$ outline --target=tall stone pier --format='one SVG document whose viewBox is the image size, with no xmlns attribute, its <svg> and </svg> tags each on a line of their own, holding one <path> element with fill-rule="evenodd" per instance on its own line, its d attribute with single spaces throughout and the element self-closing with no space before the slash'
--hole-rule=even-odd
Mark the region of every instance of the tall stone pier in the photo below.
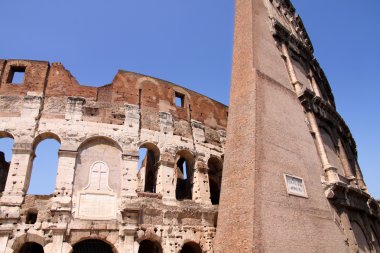
<svg viewBox="0 0 380 253">
<path fill-rule="evenodd" d="M 368 195 L 356 162 L 356 151 L 355 144 L 344 122 L 336 111 L 334 101 L 329 84 L 313 55 L 313 49 L 300 17 L 296 13 L 290 1 L 282 0 L 235 0 L 235 25 L 231 92 L 224 167 L 216 237 L 214 247 L 216 253 L 245 252 L 357 252 L 358 248 L 372 248 L 370 240 L 361 244 L 360 231 L 352 235 L 352 220 L 355 215 L 353 210 L 348 221 L 344 210 L 347 200 L 357 193 L 365 213 L 371 213 L 366 206 L 365 201 L 372 200 Z M 351 196 L 337 195 L 344 191 L 348 192 Z M 340 197 L 346 200 L 338 202 Z M 349 209 L 355 209 L 352 203 Z"/>
</svg>

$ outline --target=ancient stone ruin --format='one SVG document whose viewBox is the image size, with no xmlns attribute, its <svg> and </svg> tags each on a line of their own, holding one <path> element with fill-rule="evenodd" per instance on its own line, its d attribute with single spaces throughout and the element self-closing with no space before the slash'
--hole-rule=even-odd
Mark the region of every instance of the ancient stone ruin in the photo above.
<svg viewBox="0 0 380 253">
<path fill-rule="evenodd" d="M 62 64 L 28 60 L 0 60 L 0 137 L 14 138 L 11 162 L 5 161 L 4 154 L 0 152 L 0 253 L 179 253 L 292 252 L 380 252 L 379 204 L 368 194 L 357 159 L 355 142 L 346 124 L 337 112 L 329 83 L 314 56 L 312 46 L 301 20 L 288 0 L 236 0 L 234 56 L 230 108 L 216 101 L 180 86 L 148 76 L 119 70 L 111 83 L 97 88 L 80 85 Z M 60 143 L 58 167 L 54 192 L 50 195 L 27 195 L 37 145 L 45 139 L 54 139 Z M 147 151 L 139 167 L 139 151 L 142 147 Z M 21 73 L 25 76 L 20 83 L 15 83 L 14 76 Z"/>
</svg>

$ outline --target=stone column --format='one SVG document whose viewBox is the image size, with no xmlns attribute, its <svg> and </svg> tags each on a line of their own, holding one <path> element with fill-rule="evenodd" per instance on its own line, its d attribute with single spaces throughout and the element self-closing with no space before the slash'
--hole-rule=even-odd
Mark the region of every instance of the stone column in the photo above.
<svg viewBox="0 0 380 253">
<path fill-rule="evenodd" d="M 302 90 L 302 87 L 296 76 L 296 74 L 292 63 L 291 60 L 287 46 L 285 43 L 282 43 L 281 45 L 283 57 L 288 70 L 289 76 L 296 92 L 298 94 L 300 94 Z"/>
<path fill-rule="evenodd" d="M 0 232 L 0 253 L 6 253 L 7 245 L 9 238 L 9 236 L 12 232 L 12 230 L 5 230 L 1 229 Z"/>
<path fill-rule="evenodd" d="M 122 197 L 136 197 L 137 195 L 137 175 L 139 156 L 137 151 L 135 152 L 131 151 L 122 155 L 122 160 L 123 164 L 122 175 L 121 179 L 122 191 L 121 193 Z"/>
<path fill-rule="evenodd" d="M 195 165 L 194 179 L 193 182 L 194 182 L 193 189 L 193 200 L 196 202 L 206 204 L 211 204 L 210 192 L 209 185 L 207 170 L 207 165 L 202 161 L 197 161 Z"/>
<path fill-rule="evenodd" d="M 362 173 L 358 164 L 357 159 L 355 162 L 356 177 L 358 184 L 359 188 L 364 191 L 367 192 L 368 192 L 366 184 L 364 182 Z"/>
<path fill-rule="evenodd" d="M 351 226 L 351 223 L 346 209 L 344 208 L 342 211 L 341 215 L 340 213 L 341 224 L 343 225 L 344 231 L 346 235 L 349 245 L 351 252 L 358 252 L 358 248 L 355 236 Z"/>
<path fill-rule="evenodd" d="M 318 127 L 317 121 L 314 114 L 310 111 L 308 112 L 307 113 L 307 117 L 310 124 L 311 129 L 313 132 L 315 136 L 316 147 L 322 163 L 322 167 L 325 173 L 327 181 L 331 183 L 339 181 L 339 177 L 337 172 L 337 168 L 330 164 L 328 158 L 327 154 L 321 134 L 319 130 L 319 125 Z"/>
<path fill-rule="evenodd" d="M 137 232 L 137 227 L 135 226 L 127 226 L 124 230 L 124 238 L 123 253 L 133 253 L 137 252 L 138 248 L 138 246 L 136 250 L 135 243 L 135 239 L 134 241 L 136 230 Z"/>
<path fill-rule="evenodd" d="M 357 184 L 356 178 L 353 174 L 353 172 L 347 156 L 346 150 L 340 138 L 338 138 L 338 145 L 340 152 L 340 156 L 342 163 L 345 175 L 345 177 L 349 180 L 351 185 L 354 186 L 358 185 Z"/>
<path fill-rule="evenodd" d="M 316 96 L 321 97 L 321 94 L 317 83 L 311 70 L 310 70 L 309 74 L 309 78 L 311 83 L 311 85 Z"/>
<path fill-rule="evenodd" d="M 54 203 L 52 209 L 56 209 L 63 210 L 67 209 L 68 211 L 71 209 L 71 205 L 73 190 L 73 186 L 75 170 L 76 160 L 78 152 L 75 150 L 60 150 L 58 156 L 59 154 L 56 182 L 55 194 Z"/>
<path fill-rule="evenodd" d="M 161 160 L 158 172 L 159 176 L 158 175 L 157 182 L 158 186 L 157 189 L 157 193 L 161 193 L 163 197 L 163 202 L 167 203 L 165 204 L 170 204 L 175 203 L 176 199 L 175 190 L 176 192 L 175 178 L 174 167 L 174 162 L 170 161 Z"/>
<path fill-rule="evenodd" d="M 31 143 L 15 143 L 12 154 L 12 158 L 10 166 L 6 184 L 1 200 L 2 205 L 18 206 L 22 204 L 29 185 L 30 178 L 31 174 L 31 169 L 35 155 Z"/>
</svg>

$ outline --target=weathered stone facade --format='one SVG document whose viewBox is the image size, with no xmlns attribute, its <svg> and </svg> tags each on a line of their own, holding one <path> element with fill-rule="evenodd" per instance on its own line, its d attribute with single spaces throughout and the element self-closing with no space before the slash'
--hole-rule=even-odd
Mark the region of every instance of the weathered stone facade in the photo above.
<svg viewBox="0 0 380 253">
<path fill-rule="evenodd" d="M 184 88 L 155 78 L 119 70 L 112 83 L 98 88 L 81 86 L 62 64 L 25 60 L 0 60 L 0 137 L 12 137 L 14 142 L 11 164 L 7 163 L 0 152 L 0 187 L 2 191 L 0 202 L 0 253 L 27 253 L 31 252 L 68 253 L 111 252 L 115 253 L 260 252 L 380 252 L 379 204 L 368 193 L 357 161 L 356 146 L 349 129 L 336 110 L 333 96 L 328 81 L 313 55 L 313 49 L 301 20 L 288 0 L 236 0 L 234 59 L 230 109 L 216 101 Z M 45 196 L 27 195 L 37 144 L 50 137 L 61 143 L 54 194 Z M 14 72 L 25 72 L 23 83 L 13 83 Z M 147 150 L 140 171 L 138 165 L 140 147 Z"/>
<path fill-rule="evenodd" d="M 379 205 L 368 193 L 357 161 L 356 146 L 349 129 L 342 118 L 337 112 L 329 83 L 313 54 L 313 48 L 302 21 L 289 0 L 235 0 L 235 29 L 231 91 L 223 173 L 223 179 L 217 231 L 214 246 L 215 252 L 380 252 L 379 243 L 380 230 L 378 213 Z"/>
<path fill-rule="evenodd" d="M 73 245 L 83 240 L 96 239 L 106 242 L 117 252 L 153 252 L 148 248 L 155 248 L 157 252 L 177 252 L 183 248 L 198 249 L 210 253 L 216 228 L 217 206 L 210 201 L 209 173 L 213 180 L 212 194 L 219 193 L 227 117 L 227 107 L 213 100 L 181 87 L 164 81 L 130 72 L 119 71 L 111 84 L 97 88 L 80 86 L 67 70 L 59 63 L 19 60 L 1 60 L 0 65 L 1 84 L 0 89 L 0 137 L 14 137 L 13 154 L 6 185 L 1 197 L 0 252 L 18 252 L 27 241 L 40 244 L 46 252 L 71 252 Z M 47 138 L 53 138 L 61 143 L 55 191 L 51 196 L 25 196 L 28 188 L 36 145 Z M 138 173 L 139 147 L 148 149 L 143 169 Z M 12 84 L 12 72 L 21 70 L 25 72 L 23 84 Z M 6 171 L 6 163 L 2 162 L 1 172 Z M 181 100 L 181 104 L 175 104 L 176 97 Z M 139 251 L 139 243 L 144 246 Z M 180 195 L 185 190 L 188 194 Z"/>
</svg>

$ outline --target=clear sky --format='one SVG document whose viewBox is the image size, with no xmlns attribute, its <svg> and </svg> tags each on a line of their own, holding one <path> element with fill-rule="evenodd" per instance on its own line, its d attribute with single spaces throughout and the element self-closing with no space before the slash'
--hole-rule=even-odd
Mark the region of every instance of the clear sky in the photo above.
<svg viewBox="0 0 380 253">
<path fill-rule="evenodd" d="M 62 62 L 73 74 L 81 84 L 98 86 L 110 83 L 118 69 L 130 70 L 168 80 L 196 91 L 222 102 L 228 105 L 231 70 L 234 4 L 232 0 L 193 0 L 189 1 L 167 0 L 129 0 L 59 1 L 37 0 L 31 1 L 21 0 L 19 1 L 5 1 L 1 4 L 2 14 L 2 27 L 0 43 L 0 58 L 14 58 L 46 60 L 52 62 Z M 380 122 L 379 115 L 380 101 L 377 96 L 380 92 L 379 82 L 377 76 L 380 72 L 380 28 L 380 1 L 370 0 L 360 2 L 352 0 L 321 0 L 315 1 L 295 0 L 293 1 L 305 24 L 314 45 L 316 57 L 325 71 L 333 90 L 338 109 L 350 127 L 358 145 L 360 164 L 371 193 L 380 199 L 380 172 L 377 158 L 380 154 L 378 144 L 380 140 L 379 126 Z M 36 167 L 55 163 L 48 160 L 42 160 Z M 44 144 L 45 148 L 40 154 L 48 151 L 51 144 Z M 4 141 L 0 141 L 0 149 L 5 146 Z M 37 181 L 36 185 L 44 185 Z"/>
</svg>

